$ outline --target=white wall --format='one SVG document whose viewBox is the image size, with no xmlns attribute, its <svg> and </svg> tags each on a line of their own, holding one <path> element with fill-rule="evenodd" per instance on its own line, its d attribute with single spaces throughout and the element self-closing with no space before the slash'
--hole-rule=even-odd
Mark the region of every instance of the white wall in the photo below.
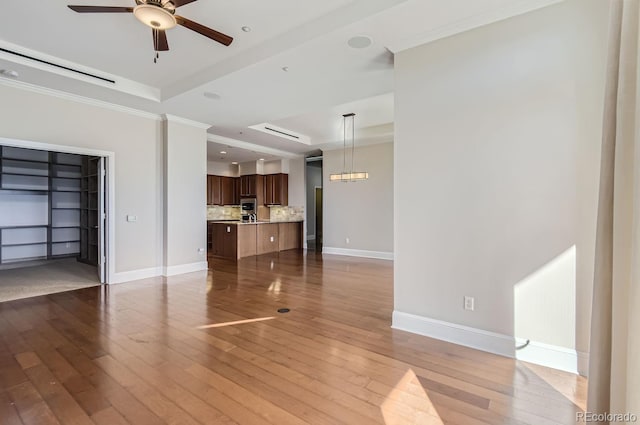
<svg viewBox="0 0 640 425">
<path fill-rule="evenodd" d="M 395 311 L 436 320 L 587 352 L 597 188 L 600 129 L 604 83 L 605 42 L 608 4 L 599 0 L 569 0 L 564 3 L 396 54 L 395 228 L 396 232 Z M 475 297 L 476 306 L 473 312 L 462 309 L 464 295 Z"/>
<path fill-rule="evenodd" d="M 323 151 L 323 252 L 332 253 L 355 251 L 366 251 L 385 258 L 393 258 L 393 167 L 393 142 L 371 146 L 357 147 L 355 151 L 355 171 L 368 171 L 369 179 L 364 181 L 344 183 L 340 182 L 329 182 L 330 174 L 343 172 L 343 150 Z M 349 237 L 349 244 L 345 241 Z"/>
<path fill-rule="evenodd" d="M 115 272 L 122 272 L 159 267 L 161 263 L 162 231 L 162 151 L 161 122 L 156 119 L 144 117 L 7 86 L 0 84 L 0 137 L 67 146 L 115 152 L 115 260 Z M 126 222 L 126 214 L 136 215 L 139 220 L 134 223 Z"/>
<path fill-rule="evenodd" d="M 164 257 L 165 275 L 177 274 L 181 272 L 206 269 L 206 222 L 207 218 L 206 203 L 206 148 L 207 136 L 205 127 L 198 128 L 169 118 L 165 122 L 165 178 L 164 209 L 165 213 L 164 230 L 165 259 Z"/>
</svg>

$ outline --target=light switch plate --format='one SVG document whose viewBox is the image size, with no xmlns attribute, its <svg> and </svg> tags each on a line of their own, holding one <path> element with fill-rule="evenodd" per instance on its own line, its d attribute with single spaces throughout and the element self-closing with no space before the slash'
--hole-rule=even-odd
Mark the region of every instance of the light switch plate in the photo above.
<svg viewBox="0 0 640 425">
<path fill-rule="evenodd" d="M 137 222 L 137 216 L 133 215 L 127 215 L 126 218 L 127 222 Z"/>
</svg>

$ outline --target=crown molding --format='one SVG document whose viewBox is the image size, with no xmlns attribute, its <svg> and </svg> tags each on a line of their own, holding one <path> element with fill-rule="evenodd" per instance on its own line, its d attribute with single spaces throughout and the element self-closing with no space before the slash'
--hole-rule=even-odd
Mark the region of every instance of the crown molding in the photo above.
<svg viewBox="0 0 640 425">
<path fill-rule="evenodd" d="M 177 116 L 169 114 L 163 114 L 162 116 L 163 120 L 172 122 L 179 123 L 206 130 L 212 126 L 211 124 L 204 123 Z"/>
<path fill-rule="evenodd" d="M 523 14 L 559 3 L 566 0 L 521 0 L 519 1 L 514 1 L 507 6 L 485 12 L 435 29 L 420 33 L 411 37 L 392 42 L 386 47 L 395 54 L 405 50 L 425 44 L 457 34 Z"/>
<path fill-rule="evenodd" d="M 62 99 L 85 104 L 141 117 L 159 121 L 162 119 L 161 115 L 108 102 L 87 97 L 62 91 L 48 88 L 20 81 L 4 78 L 0 78 L 0 84 L 6 86 Z"/>
<path fill-rule="evenodd" d="M 224 144 L 234 147 L 244 149 L 289 159 L 293 159 L 303 157 L 304 155 L 289 152 L 267 147 L 260 145 L 239 140 L 223 136 L 207 133 L 207 141 Z"/>
</svg>

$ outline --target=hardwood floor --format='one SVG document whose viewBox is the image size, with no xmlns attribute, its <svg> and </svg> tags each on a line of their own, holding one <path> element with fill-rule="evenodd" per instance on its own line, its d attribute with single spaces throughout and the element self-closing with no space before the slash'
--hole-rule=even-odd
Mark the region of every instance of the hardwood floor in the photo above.
<svg viewBox="0 0 640 425">
<path fill-rule="evenodd" d="M 575 414 L 584 407 L 586 379 L 399 331 L 390 328 L 393 305 L 392 263 L 385 261 L 285 252 L 237 261 L 211 260 L 209 274 L 199 273 L 82 290 L 0 303 L 0 424 L 139 424 L 526 424 L 575 424 Z M 290 313 L 278 314 L 279 308 L 290 308 Z"/>
</svg>

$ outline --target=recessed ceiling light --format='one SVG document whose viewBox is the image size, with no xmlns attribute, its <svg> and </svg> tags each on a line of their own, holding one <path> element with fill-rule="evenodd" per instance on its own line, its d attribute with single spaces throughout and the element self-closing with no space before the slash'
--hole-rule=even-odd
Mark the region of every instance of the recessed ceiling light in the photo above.
<svg viewBox="0 0 640 425">
<path fill-rule="evenodd" d="M 227 154 L 227 152 L 225 151 L 220 151 L 220 154 Z"/>
<path fill-rule="evenodd" d="M 219 94 L 211 92 L 204 92 L 203 94 L 206 98 L 215 100 L 219 100 L 221 97 Z"/>
<path fill-rule="evenodd" d="M 243 30 L 241 31 L 246 32 L 251 32 L 252 28 L 248 26 L 244 26 L 240 28 Z"/>
<path fill-rule="evenodd" d="M 285 66 L 281 68 L 284 72 L 288 72 L 289 71 L 289 67 L 287 66 Z"/>
<path fill-rule="evenodd" d="M 355 36 L 349 39 L 347 43 L 350 47 L 357 49 L 362 49 L 368 47 L 372 44 L 372 39 L 367 36 L 361 35 L 359 36 Z"/>
<path fill-rule="evenodd" d="M 234 161 L 233 163 L 232 161 L 232 165 L 238 165 L 238 162 Z"/>
<path fill-rule="evenodd" d="M 261 161 L 262 161 L 266 160 L 263 158 L 258 159 Z"/>
<path fill-rule="evenodd" d="M 0 69 L 0 74 L 1 74 L 6 77 L 13 78 L 17 78 L 19 77 L 19 73 L 18 72 L 14 70 L 10 70 L 2 69 L 1 71 Z"/>
</svg>

